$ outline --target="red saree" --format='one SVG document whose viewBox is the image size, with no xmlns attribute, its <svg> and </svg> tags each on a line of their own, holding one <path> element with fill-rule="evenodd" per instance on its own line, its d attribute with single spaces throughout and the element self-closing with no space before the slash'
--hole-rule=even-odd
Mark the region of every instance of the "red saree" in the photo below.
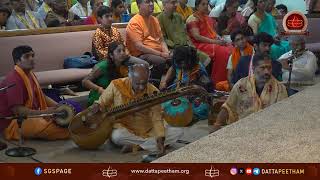
<svg viewBox="0 0 320 180">
<path fill-rule="evenodd" d="M 213 39 L 217 38 L 217 35 L 213 28 L 214 27 L 214 23 L 213 19 L 208 16 L 200 15 L 197 13 L 192 14 L 187 20 L 187 32 L 189 36 L 195 47 L 201 51 L 202 51 L 209 55 L 213 63 L 212 64 L 212 70 L 211 77 L 215 84 L 221 81 L 226 81 L 227 79 L 227 70 L 226 68 L 229 56 L 231 52 L 232 48 L 232 46 L 223 46 L 215 44 L 205 43 L 198 41 L 192 36 L 191 29 L 195 28 L 199 30 L 200 35 L 208 38 Z"/>
</svg>

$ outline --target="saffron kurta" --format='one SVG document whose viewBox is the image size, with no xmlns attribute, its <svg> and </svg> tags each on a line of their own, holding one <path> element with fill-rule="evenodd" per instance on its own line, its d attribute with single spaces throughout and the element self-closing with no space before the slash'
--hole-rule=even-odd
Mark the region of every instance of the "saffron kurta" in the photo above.
<svg viewBox="0 0 320 180">
<path fill-rule="evenodd" d="M 165 137 L 164 123 L 162 119 L 162 112 L 160 104 L 132 114 L 123 118 L 122 118 L 120 122 L 115 124 L 113 128 L 125 128 L 131 133 L 135 135 L 143 138 L 154 137 Z M 107 88 L 96 102 L 102 106 L 103 110 L 122 105 L 139 98 L 142 98 L 144 94 L 152 95 L 154 91 L 158 91 L 158 89 L 151 84 L 148 84 L 144 92 L 137 94 L 133 92 L 131 84 L 129 78 L 122 78 L 120 79 L 113 80 Z"/>
</svg>

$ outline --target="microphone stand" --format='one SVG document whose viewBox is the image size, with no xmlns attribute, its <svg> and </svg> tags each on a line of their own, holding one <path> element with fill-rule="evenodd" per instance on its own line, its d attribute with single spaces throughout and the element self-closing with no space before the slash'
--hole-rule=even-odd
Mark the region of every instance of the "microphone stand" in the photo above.
<svg viewBox="0 0 320 180">
<path fill-rule="evenodd" d="M 289 61 L 288 59 L 289 69 L 289 75 L 287 85 L 287 89 L 290 90 L 291 86 L 291 79 L 292 71 L 293 67 L 292 69 L 293 60 L 291 58 Z"/>
<path fill-rule="evenodd" d="M 48 117 L 65 117 L 67 114 L 67 112 L 63 111 L 59 112 L 46 114 L 34 115 L 32 115 L 27 117 L 22 115 L 9 117 L 0 117 L 0 119 L 8 119 L 10 120 L 17 119 L 17 121 L 19 128 L 19 132 L 20 136 L 19 139 L 19 143 L 18 147 L 13 148 L 6 150 L 5 154 L 8 156 L 15 157 L 25 157 L 30 156 L 36 154 L 36 150 L 32 148 L 28 147 L 23 147 L 24 142 L 22 126 L 23 121 L 28 118 Z"/>
<path fill-rule="evenodd" d="M 18 116 L 17 121 L 19 128 L 19 132 L 20 136 L 19 139 L 19 143 L 18 147 L 13 148 L 6 150 L 5 154 L 8 156 L 15 157 L 25 157 L 30 156 L 36 154 L 36 150 L 32 148 L 28 147 L 23 147 L 24 141 L 23 137 L 23 133 L 22 126 L 21 128 L 23 121 L 27 118 L 23 116 Z"/>
</svg>

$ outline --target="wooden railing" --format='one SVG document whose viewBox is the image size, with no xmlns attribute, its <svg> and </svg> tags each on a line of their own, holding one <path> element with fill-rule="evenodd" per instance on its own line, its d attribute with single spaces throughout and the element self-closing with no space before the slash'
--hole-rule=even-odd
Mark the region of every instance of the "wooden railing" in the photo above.
<svg viewBox="0 0 320 180">
<path fill-rule="evenodd" d="M 28 29 L 24 30 L 0 31 L 0 38 L 3 37 L 23 36 L 31 35 L 50 34 L 59 33 L 72 32 L 87 31 L 94 30 L 99 26 L 97 25 L 82 25 L 78 26 L 73 26 L 57 27 L 41 29 L 37 29 L 29 30 Z M 127 23 L 114 23 L 112 26 L 119 28 L 125 28 L 127 25 Z"/>
</svg>

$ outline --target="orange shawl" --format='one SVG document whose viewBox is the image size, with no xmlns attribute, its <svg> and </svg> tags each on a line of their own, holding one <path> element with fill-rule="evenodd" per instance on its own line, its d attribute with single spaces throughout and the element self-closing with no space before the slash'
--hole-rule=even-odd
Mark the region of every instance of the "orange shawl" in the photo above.
<svg viewBox="0 0 320 180">
<path fill-rule="evenodd" d="M 234 48 L 232 52 L 232 62 L 233 70 L 235 70 L 239 62 L 241 55 L 240 49 L 238 48 Z M 244 56 L 248 56 L 253 54 L 253 50 L 254 50 L 253 46 L 252 46 L 248 43 L 247 43 L 245 48 L 244 51 Z"/>
<path fill-rule="evenodd" d="M 36 86 L 36 97 L 33 96 L 33 92 L 32 88 L 31 83 L 28 77 L 25 73 L 19 66 L 16 66 L 14 67 L 17 73 L 19 74 L 23 81 L 27 90 L 28 94 L 28 99 L 25 104 L 25 106 L 31 109 L 34 101 L 34 98 L 38 98 L 39 103 L 40 105 L 40 109 L 43 110 L 47 109 L 47 105 L 44 94 L 43 93 L 37 79 L 36 78 L 33 72 L 31 70 L 30 74 Z"/>
<path fill-rule="evenodd" d="M 203 23 L 207 26 L 206 28 L 208 31 L 210 37 L 208 38 L 215 39 L 217 35 L 213 28 L 209 23 L 209 18 L 211 18 L 206 15 L 202 15 L 201 13 L 197 12 L 196 11 L 193 15 L 202 23 Z"/>
</svg>

